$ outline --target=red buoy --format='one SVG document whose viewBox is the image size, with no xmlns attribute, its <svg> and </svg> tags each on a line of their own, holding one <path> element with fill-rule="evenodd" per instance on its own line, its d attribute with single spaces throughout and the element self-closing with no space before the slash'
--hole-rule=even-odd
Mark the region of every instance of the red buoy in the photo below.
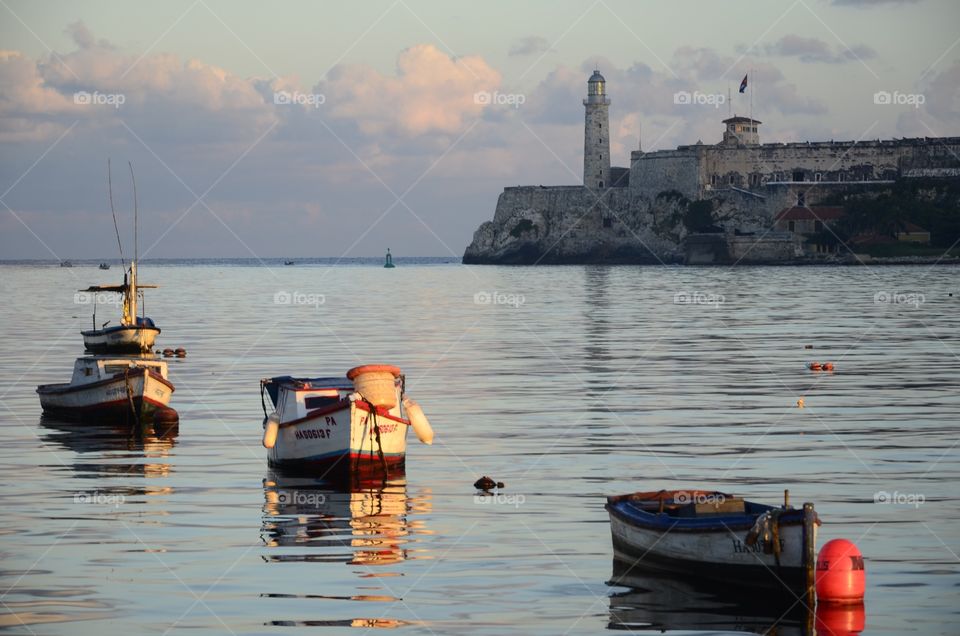
<svg viewBox="0 0 960 636">
<path fill-rule="evenodd" d="M 862 603 L 865 592 L 865 572 L 862 554 L 853 542 L 843 539 L 834 539 L 825 544 L 819 552 L 816 565 L 816 593 L 819 601 L 838 604 L 853 604 Z"/>
</svg>

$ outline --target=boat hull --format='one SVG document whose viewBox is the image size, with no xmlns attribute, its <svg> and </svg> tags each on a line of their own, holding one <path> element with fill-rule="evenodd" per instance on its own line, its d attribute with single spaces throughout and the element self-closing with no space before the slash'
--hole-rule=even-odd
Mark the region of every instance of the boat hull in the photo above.
<svg viewBox="0 0 960 636">
<path fill-rule="evenodd" d="M 62 384 L 40 385 L 37 390 L 44 413 L 72 419 L 91 420 L 123 420 L 149 419 L 157 409 L 168 405 L 174 390 L 173 385 L 158 373 L 144 369 L 131 369 L 127 374 L 117 374 L 112 378 L 84 384 Z"/>
<path fill-rule="evenodd" d="M 386 477 L 403 473 L 405 465 L 406 438 L 409 421 L 365 404 L 344 399 L 330 407 L 312 412 L 304 418 L 280 424 L 276 442 L 268 451 L 268 464 L 288 471 L 305 472 L 331 480 Z"/>
<path fill-rule="evenodd" d="M 779 530 L 780 554 L 766 553 L 760 543 L 750 546 L 745 539 L 759 514 L 726 515 L 693 521 L 637 511 L 624 502 L 608 503 L 606 507 L 610 515 L 611 532 L 615 558 L 642 570 L 679 574 L 687 574 L 723 582 L 736 587 L 785 588 L 804 591 L 814 567 L 817 523 L 811 505 L 808 518 L 807 509 L 785 511 L 780 515 Z"/>
<path fill-rule="evenodd" d="M 95 353 L 134 353 L 147 352 L 153 349 L 155 341 L 161 330 L 155 327 L 128 325 L 96 330 L 81 331 L 86 350 Z"/>
</svg>

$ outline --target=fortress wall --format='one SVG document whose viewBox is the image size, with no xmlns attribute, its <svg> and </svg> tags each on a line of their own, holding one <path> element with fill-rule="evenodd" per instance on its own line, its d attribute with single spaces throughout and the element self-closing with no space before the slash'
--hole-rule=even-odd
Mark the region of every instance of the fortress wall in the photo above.
<svg viewBox="0 0 960 636">
<path fill-rule="evenodd" d="M 816 184 L 816 173 L 825 182 L 893 180 L 903 175 L 954 176 L 960 174 L 960 138 L 922 139 L 854 142 L 826 142 L 760 145 L 756 146 L 682 146 L 677 149 L 650 153 L 632 153 L 631 187 L 649 196 L 664 190 L 677 189 L 693 200 L 708 191 L 731 186 L 761 191 L 765 182 L 800 181 Z"/>
<path fill-rule="evenodd" d="M 677 190 L 690 199 L 697 199 L 700 191 L 698 151 L 692 150 L 683 150 L 660 151 L 646 154 L 637 152 L 632 153 L 630 181 L 629 189 L 636 194 L 644 196 L 652 200 L 658 193 L 668 190 Z"/>
<path fill-rule="evenodd" d="M 731 174 L 736 174 L 735 183 L 741 186 L 751 185 L 749 174 L 759 174 L 769 181 L 796 181 L 794 172 L 803 171 L 803 181 L 815 181 L 815 174 L 819 172 L 823 181 L 886 179 L 895 179 L 898 173 L 902 149 L 895 147 L 881 147 L 863 144 L 846 144 L 772 145 L 749 147 L 711 147 L 706 152 L 704 169 L 708 183 L 712 175 L 717 174 L 727 183 Z"/>
</svg>

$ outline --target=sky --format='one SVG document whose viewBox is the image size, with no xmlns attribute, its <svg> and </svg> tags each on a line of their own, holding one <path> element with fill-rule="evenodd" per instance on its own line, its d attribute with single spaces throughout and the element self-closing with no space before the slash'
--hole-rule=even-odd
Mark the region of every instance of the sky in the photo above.
<svg viewBox="0 0 960 636">
<path fill-rule="evenodd" d="M 141 258 L 380 256 L 390 247 L 396 256 L 460 256 L 478 225 L 491 219 L 504 186 L 579 184 L 582 178 L 583 106 L 587 79 L 595 67 L 604 74 L 610 96 L 611 163 L 628 167 L 630 151 L 666 149 L 690 142 L 718 143 L 727 113 L 750 114 L 761 121 L 761 142 L 960 136 L 960 4 L 953 0 L 765 0 L 640 2 L 635 0 L 468 2 L 404 0 L 263 3 L 226 0 L 51 2 L 0 0 L 0 259 L 91 259 L 118 257 L 108 194 L 107 160 L 111 160 L 114 201 L 127 251 L 131 251 L 133 198 L 129 162 L 136 178 Z M 750 88 L 742 96 L 737 89 L 745 74 Z"/>
</svg>

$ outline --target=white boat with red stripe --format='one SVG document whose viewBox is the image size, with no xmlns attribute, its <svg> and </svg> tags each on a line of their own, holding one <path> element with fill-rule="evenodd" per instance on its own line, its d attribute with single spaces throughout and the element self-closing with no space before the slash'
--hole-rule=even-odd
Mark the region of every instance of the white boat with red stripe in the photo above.
<svg viewBox="0 0 960 636">
<path fill-rule="evenodd" d="M 432 443 L 433 434 L 421 409 L 404 394 L 405 378 L 399 368 L 388 365 L 366 365 L 350 370 L 347 377 L 317 377 L 313 378 L 282 376 L 261 380 L 261 394 L 265 412 L 263 445 L 268 449 L 268 465 L 288 470 L 306 471 L 319 477 L 337 481 L 348 477 L 386 478 L 404 473 L 407 430 L 411 425 L 422 442 Z M 379 386 L 364 384 L 364 378 L 377 374 Z M 268 414 L 264 394 L 268 394 L 275 410 Z"/>
<path fill-rule="evenodd" d="M 43 411 L 48 414 L 74 419 L 111 420 L 137 420 L 151 418 L 156 409 L 168 406 L 175 387 L 169 380 L 166 362 L 152 358 L 132 358 L 101 356 L 85 356 L 76 360 L 71 381 L 67 383 L 40 385 L 37 390 Z"/>
</svg>

